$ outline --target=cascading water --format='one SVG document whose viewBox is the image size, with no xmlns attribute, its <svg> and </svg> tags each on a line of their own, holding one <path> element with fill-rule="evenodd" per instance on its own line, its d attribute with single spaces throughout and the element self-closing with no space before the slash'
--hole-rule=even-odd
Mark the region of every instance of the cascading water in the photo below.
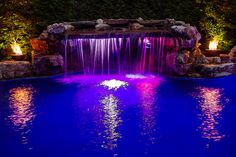
<svg viewBox="0 0 236 157">
<path fill-rule="evenodd" d="M 162 73 L 164 69 L 165 65 L 165 52 L 164 54 L 165 47 L 165 43 L 166 37 L 118 37 L 114 38 L 88 38 L 66 39 L 64 40 L 65 50 L 65 71 L 69 70 L 74 71 L 82 71 L 86 74 L 105 74 L 116 73 L 120 74 L 129 73 Z"/>
</svg>

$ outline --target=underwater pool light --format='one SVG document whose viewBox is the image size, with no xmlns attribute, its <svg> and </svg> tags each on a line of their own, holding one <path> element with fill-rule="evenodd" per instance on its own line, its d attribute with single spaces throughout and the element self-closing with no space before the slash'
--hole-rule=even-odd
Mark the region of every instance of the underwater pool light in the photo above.
<svg viewBox="0 0 236 157">
<path fill-rule="evenodd" d="M 126 82 L 114 79 L 110 80 L 106 80 L 102 82 L 98 85 L 103 86 L 107 88 L 109 89 L 107 90 L 116 90 L 120 88 L 120 87 L 124 87 L 128 86 L 128 83 Z"/>
<path fill-rule="evenodd" d="M 145 37 L 143 41 L 146 47 L 147 48 L 151 48 L 151 44 L 150 40 L 146 37 L 146 39 Z"/>
</svg>

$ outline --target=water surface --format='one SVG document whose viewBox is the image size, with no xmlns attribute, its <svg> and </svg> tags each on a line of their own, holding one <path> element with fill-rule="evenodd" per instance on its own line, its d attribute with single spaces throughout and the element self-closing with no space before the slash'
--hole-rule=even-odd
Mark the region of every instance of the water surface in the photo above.
<svg viewBox="0 0 236 157">
<path fill-rule="evenodd" d="M 70 75 L 47 78 L 27 79 L 0 82 L 0 156 L 5 157 L 16 157 L 20 156 L 29 157 L 101 157 L 129 157 L 133 156 L 138 157 L 224 157 L 236 157 L 236 99 L 235 95 L 236 91 L 235 86 L 236 76 L 213 79 L 191 79 L 169 78 L 148 75 L 146 76 L 137 75 L 119 76 L 97 76 Z M 111 86 L 114 82 L 109 83 L 110 79 L 119 85 L 115 86 Z"/>
</svg>

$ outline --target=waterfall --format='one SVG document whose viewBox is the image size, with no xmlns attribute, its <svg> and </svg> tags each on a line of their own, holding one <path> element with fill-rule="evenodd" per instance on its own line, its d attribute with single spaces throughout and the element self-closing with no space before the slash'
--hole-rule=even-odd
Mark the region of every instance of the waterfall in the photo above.
<svg viewBox="0 0 236 157">
<path fill-rule="evenodd" d="M 66 38 L 63 42 L 65 46 L 65 72 L 70 71 L 81 71 L 85 74 L 109 74 L 114 73 L 118 74 L 135 73 L 162 73 L 165 67 L 165 39 L 168 37 L 114 37 L 110 38 L 84 38 L 70 39 Z"/>
</svg>

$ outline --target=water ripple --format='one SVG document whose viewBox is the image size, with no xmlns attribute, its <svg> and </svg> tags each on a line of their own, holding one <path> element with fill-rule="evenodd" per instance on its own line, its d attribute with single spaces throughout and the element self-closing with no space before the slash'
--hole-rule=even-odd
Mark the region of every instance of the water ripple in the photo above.
<svg viewBox="0 0 236 157">
<path fill-rule="evenodd" d="M 31 86 L 27 87 L 20 87 L 14 88 L 9 91 L 10 96 L 9 97 L 9 103 L 11 111 L 11 114 L 8 116 L 10 120 L 13 124 L 15 130 L 21 132 L 22 144 L 27 144 L 28 142 L 27 135 L 31 130 L 31 128 L 32 122 L 36 115 L 35 114 L 35 110 L 33 102 L 33 98 L 34 90 Z"/>
<path fill-rule="evenodd" d="M 199 119 L 201 120 L 201 124 L 198 129 L 202 135 L 202 139 L 203 138 L 214 141 L 219 141 L 226 136 L 225 135 L 225 134 L 221 132 L 219 121 L 222 119 L 221 115 L 223 110 L 225 106 L 224 106 L 227 101 L 226 102 L 227 99 L 223 97 L 223 89 L 215 88 L 199 87 L 198 90 L 199 91 L 197 96 L 196 97 L 198 100 L 199 104 L 199 108 L 201 112 L 199 115 Z"/>
</svg>

